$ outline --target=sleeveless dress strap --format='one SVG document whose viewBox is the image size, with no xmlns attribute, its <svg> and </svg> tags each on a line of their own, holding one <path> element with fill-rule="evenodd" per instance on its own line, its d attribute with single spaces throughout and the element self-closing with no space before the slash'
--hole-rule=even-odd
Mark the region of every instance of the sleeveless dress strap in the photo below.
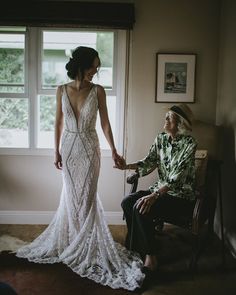
<svg viewBox="0 0 236 295">
<path fill-rule="evenodd" d="M 59 85 L 58 88 L 60 90 L 61 94 L 62 97 L 65 91 L 65 84 L 61 85 Z"/>
<path fill-rule="evenodd" d="M 66 84 L 63 84 L 61 88 L 61 90 L 62 96 L 66 91 Z"/>
</svg>

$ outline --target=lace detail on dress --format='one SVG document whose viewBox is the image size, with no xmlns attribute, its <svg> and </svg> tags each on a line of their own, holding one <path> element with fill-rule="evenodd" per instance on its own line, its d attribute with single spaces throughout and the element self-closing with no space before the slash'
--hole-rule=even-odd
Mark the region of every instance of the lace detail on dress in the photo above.
<svg viewBox="0 0 236 295">
<path fill-rule="evenodd" d="M 64 117 L 64 131 L 62 137 L 61 151 L 63 166 L 62 174 L 63 178 L 63 186 L 58 209 L 52 221 L 43 233 L 30 244 L 19 249 L 16 254 L 19 257 L 26 258 L 30 261 L 40 263 L 50 263 L 61 262 L 66 264 L 75 272 L 83 277 L 87 277 L 101 284 L 110 286 L 115 289 L 118 288 L 133 290 L 141 286 L 144 276 L 141 269 L 143 263 L 138 254 L 130 251 L 114 241 L 105 220 L 103 209 L 97 193 L 97 184 L 100 167 L 100 151 L 98 137 L 95 128 L 98 108 L 97 93 L 97 86 L 94 84 L 81 109 L 79 118 L 77 119 L 74 113 L 65 89 L 62 96 L 62 106 Z"/>
</svg>

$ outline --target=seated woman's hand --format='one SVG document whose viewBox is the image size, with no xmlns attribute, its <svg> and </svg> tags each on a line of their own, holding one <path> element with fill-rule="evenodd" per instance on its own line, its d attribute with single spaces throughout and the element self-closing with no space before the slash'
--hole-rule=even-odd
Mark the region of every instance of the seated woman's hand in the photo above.
<svg viewBox="0 0 236 295">
<path fill-rule="evenodd" d="M 153 204 L 155 203 L 156 199 L 154 194 L 149 194 L 151 195 L 148 195 L 137 200 L 136 204 L 135 205 L 137 209 L 138 209 L 140 214 L 144 214 L 149 213 L 150 210 Z"/>
</svg>

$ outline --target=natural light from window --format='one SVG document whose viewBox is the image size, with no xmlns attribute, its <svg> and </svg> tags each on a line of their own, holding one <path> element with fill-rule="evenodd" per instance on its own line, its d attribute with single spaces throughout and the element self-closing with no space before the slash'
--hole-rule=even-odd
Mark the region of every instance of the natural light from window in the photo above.
<svg viewBox="0 0 236 295">
<path fill-rule="evenodd" d="M 24 93 L 25 89 L 25 35 L 20 33 L 18 34 L 11 34 L 7 32 L 0 34 L 0 91 L 3 95 L 0 99 L 0 147 L 17 147 L 19 148 L 28 147 L 28 100 L 24 98 L 17 98 L 18 94 Z M 12 94 L 12 98 L 8 96 Z"/>
<path fill-rule="evenodd" d="M 115 31 L 80 31 L 74 30 L 9 27 L 0 27 L 0 148 L 19 148 L 42 149 L 54 149 L 54 125 L 56 105 L 56 90 L 57 86 L 70 82 L 66 71 L 65 66 L 71 56 L 74 49 L 79 46 L 87 46 L 96 49 L 99 53 L 101 64 L 98 74 L 94 76 L 93 83 L 103 85 L 107 94 L 107 105 L 109 117 L 115 140 L 116 138 L 119 103 L 117 99 L 117 69 L 118 65 L 115 62 L 115 35 Z M 110 149 L 101 129 L 98 114 L 97 129 L 101 149 Z"/>
</svg>

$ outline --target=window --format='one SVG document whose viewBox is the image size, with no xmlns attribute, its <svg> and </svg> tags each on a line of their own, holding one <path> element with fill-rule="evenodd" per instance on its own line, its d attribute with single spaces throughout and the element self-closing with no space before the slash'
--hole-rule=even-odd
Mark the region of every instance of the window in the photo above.
<svg viewBox="0 0 236 295">
<path fill-rule="evenodd" d="M 0 145 L 1 151 L 9 150 L 9 148 L 21 149 L 35 151 L 53 149 L 54 143 L 54 123 L 56 103 L 56 99 L 55 95 L 57 86 L 69 82 L 69 79 L 66 74 L 65 65 L 71 55 L 73 49 L 79 46 L 87 46 L 95 48 L 99 53 L 101 61 L 101 67 L 98 74 L 94 79 L 93 82 L 104 86 L 107 96 L 107 105 L 111 124 L 116 143 L 119 144 L 119 138 L 121 134 L 120 129 L 123 116 L 121 111 L 123 103 L 124 91 L 124 77 L 125 51 L 123 46 L 124 55 L 121 62 L 117 63 L 118 53 L 118 47 L 122 48 L 121 44 L 125 45 L 125 31 L 104 31 L 56 29 L 26 28 L 6 28 L 0 27 Z M 105 139 L 100 127 L 99 116 L 98 117 L 97 128 L 101 149 L 109 149 L 109 146 Z M 119 84 L 119 92 L 117 86 Z"/>
<path fill-rule="evenodd" d="M 25 53 L 25 33 L 26 33 L 24 28 L 19 28 L 18 31 L 12 32 L 5 28 L 3 28 L 0 33 L 0 91 L 1 95 L 0 100 L 0 147 L 28 147 L 28 104 L 25 81 L 26 80 L 25 73 L 26 54 Z"/>
</svg>

